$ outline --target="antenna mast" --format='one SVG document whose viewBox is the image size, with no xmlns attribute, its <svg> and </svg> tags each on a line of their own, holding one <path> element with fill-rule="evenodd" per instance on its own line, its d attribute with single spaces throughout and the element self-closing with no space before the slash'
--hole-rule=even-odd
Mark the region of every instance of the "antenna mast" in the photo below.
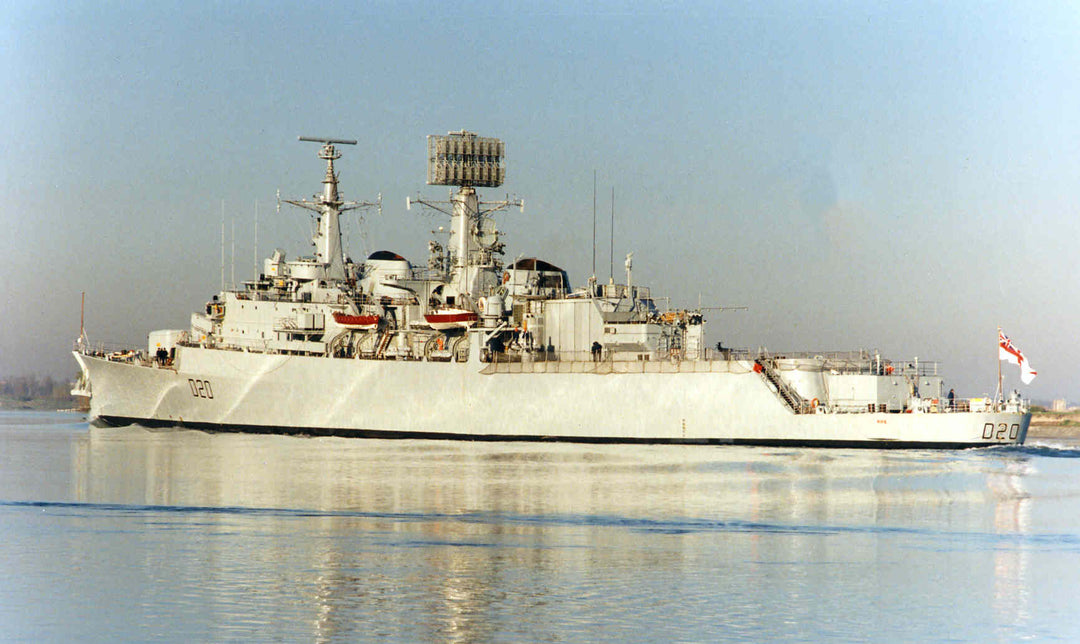
<svg viewBox="0 0 1080 644">
<path fill-rule="evenodd" d="M 221 205 L 221 285 L 220 290 L 225 291 L 225 224 L 225 202 L 222 198 Z"/>
<path fill-rule="evenodd" d="M 379 202 L 346 202 L 341 199 L 338 189 L 338 177 L 334 169 L 334 161 L 342 156 L 334 145 L 356 145 L 356 140 L 337 139 L 299 136 L 298 140 L 308 142 L 323 143 L 317 156 L 327 162 L 326 173 L 323 182 L 323 190 L 321 194 L 314 195 L 313 200 L 283 200 L 287 203 L 314 212 L 318 215 L 318 228 L 312 240 L 315 244 L 317 261 L 323 265 L 326 280 L 342 280 L 346 278 L 345 263 L 340 224 L 340 216 L 343 212 L 358 208 L 374 207 L 381 204 L 381 197 Z"/>
<path fill-rule="evenodd" d="M 610 231 L 609 272 L 609 279 L 613 282 L 613 256 L 614 234 L 615 201 L 615 190 L 612 186 L 611 201 L 611 222 Z"/>
<path fill-rule="evenodd" d="M 592 278 L 595 282 L 596 274 L 596 206 L 597 202 L 596 191 L 597 184 L 596 175 L 596 171 L 594 168 L 593 197 L 593 220 L 592 243 Z"/>
<path fill-rule="evenodd" d="M 505 177 L 505 144 L 497 138 L 481 137 L 474 133 L 463 130 L 442 135 L 427 136 L 428 152 L 427 185 L 459 186 L 457 192 L 451 194 L 450 202 L 434 202 L 421 199 L 407 200 L 407 207 L 415 202 L 451 216 L 451 229 L 446 249 L 451 261 L 449 266 L 450 282 L 460 294 L 476 298 L 482 290 L 491 286 L 481 274 L 492 274 L 499 266 L 494 256 L 504 253 L 492 215 L 512 205 L 524 209 L 524 202 L 520 199 L 491 202 L 479 202 L 476 187 L 501 187 Z"/>
</svg>

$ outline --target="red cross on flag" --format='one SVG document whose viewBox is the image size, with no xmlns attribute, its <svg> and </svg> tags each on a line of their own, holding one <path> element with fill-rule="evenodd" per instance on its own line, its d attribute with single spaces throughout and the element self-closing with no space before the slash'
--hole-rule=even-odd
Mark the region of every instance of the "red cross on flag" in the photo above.
<svg viewBox="0 0 1080 644">
<path fill-rule="evenodd" d="M 1021 351 L 1011 343 L 1010 339 L 999 329 L 999 360 L 1003 360 L 1019 366 L 1021 371 L 1021 379 L 1024 384 L 1029 384 L 1035 377 L 1037 373 L 1031 366 Z"/>
</svg>

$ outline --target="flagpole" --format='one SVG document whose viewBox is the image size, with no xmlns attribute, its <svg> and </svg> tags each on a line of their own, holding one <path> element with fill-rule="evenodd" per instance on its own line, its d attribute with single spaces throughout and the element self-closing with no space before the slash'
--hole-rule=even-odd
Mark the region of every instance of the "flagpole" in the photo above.
<svg viewBox="0 0 1080 644">
<path fill-rule="evenodd" d="M 997 361 L 998 373 L 998 387 L 997 394 L 995 399 L 995 403 L 1001 400 L 1002 388 L 1002 375 L 1000 354 L 1001 338 L 1001 329 L 999 325 L 998 333 L 999 357 Z"/>
</svg>

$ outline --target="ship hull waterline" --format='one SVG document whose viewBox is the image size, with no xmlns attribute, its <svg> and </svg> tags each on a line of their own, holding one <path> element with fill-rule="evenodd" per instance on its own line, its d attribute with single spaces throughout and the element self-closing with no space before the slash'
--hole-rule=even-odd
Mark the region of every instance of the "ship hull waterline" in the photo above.
<svg viewBox="0 0 1080 644">
<path fill-rule="evenodd" d="M 823 447 L 952 449 L 1023 444 L 1030 422 L 1031 414 L 1006 412 L 793 414 L 746 361 L 732 361 L 730 370 L 680 373 L 481 373 L 488 366 L 473 360 L 463 363 L 337 359 L 310 356 L 276 355 L 183 347 L 173 368 L 146 367 L 75 353 L 92 384 L 90 419 L 96 424 L 187 428 L 211 431 L 377 438 L 414 438 L 496 441 L 556 441 L 586 443 L 653 443 Z"/>
</svg>

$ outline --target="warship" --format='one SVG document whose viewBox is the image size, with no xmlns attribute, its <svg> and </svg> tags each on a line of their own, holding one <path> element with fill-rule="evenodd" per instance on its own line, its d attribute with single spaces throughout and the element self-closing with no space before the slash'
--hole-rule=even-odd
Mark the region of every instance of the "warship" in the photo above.
<svg viewBox="0 0 1080 644">
<path fill-rule="evenodd" d="M 81 369 L 78 391 L 90 397 L 90 420 L 97 425 L 134 424 L 216 431 L 397 438 L 891 448 L 960 448 L 1024 443 L 1031 417 L 1021 397 L 959 399 L 943 396 L 944 380 L 936 363 L 890 360 L 873 351 L 774 353 L 706 346 L 704 309 L 662 309 L 648 287 L 633 283 L 632 256 L 626 256 L 624 283 L 591 277 L 574 287 L 566 271 L 547 259 L 520 256 L 508 264 L 495 215 L 523 201 L 481 201 L 477 189 L 499 187 L 505 180 L 505 143 L 464 131 L 427 137 L 427 185 L 451 186 L 450 201 L 407 200 L 449 216 L 449 236 L 428 242 L 428 258 L 415 264 L 396 252 L 381 250 L 356 263 L 343 252 L 341 213 L 375 204 L 342 200 L 335 163 L 352 140 L 299 137 L 319 145 L 318 157 L 327 163 L 321 191 L 310 199 L 285 201 L 315 213 L 314 255 L 289 259 L 280 248 L 263 261 L 260 274 L 236 288 L 223 289 L 191 316 L 189 328 L 150 331 L 146 347 L 110 348 L 92 345 L 82 332 L 72 352 Z"/>
</svg>

